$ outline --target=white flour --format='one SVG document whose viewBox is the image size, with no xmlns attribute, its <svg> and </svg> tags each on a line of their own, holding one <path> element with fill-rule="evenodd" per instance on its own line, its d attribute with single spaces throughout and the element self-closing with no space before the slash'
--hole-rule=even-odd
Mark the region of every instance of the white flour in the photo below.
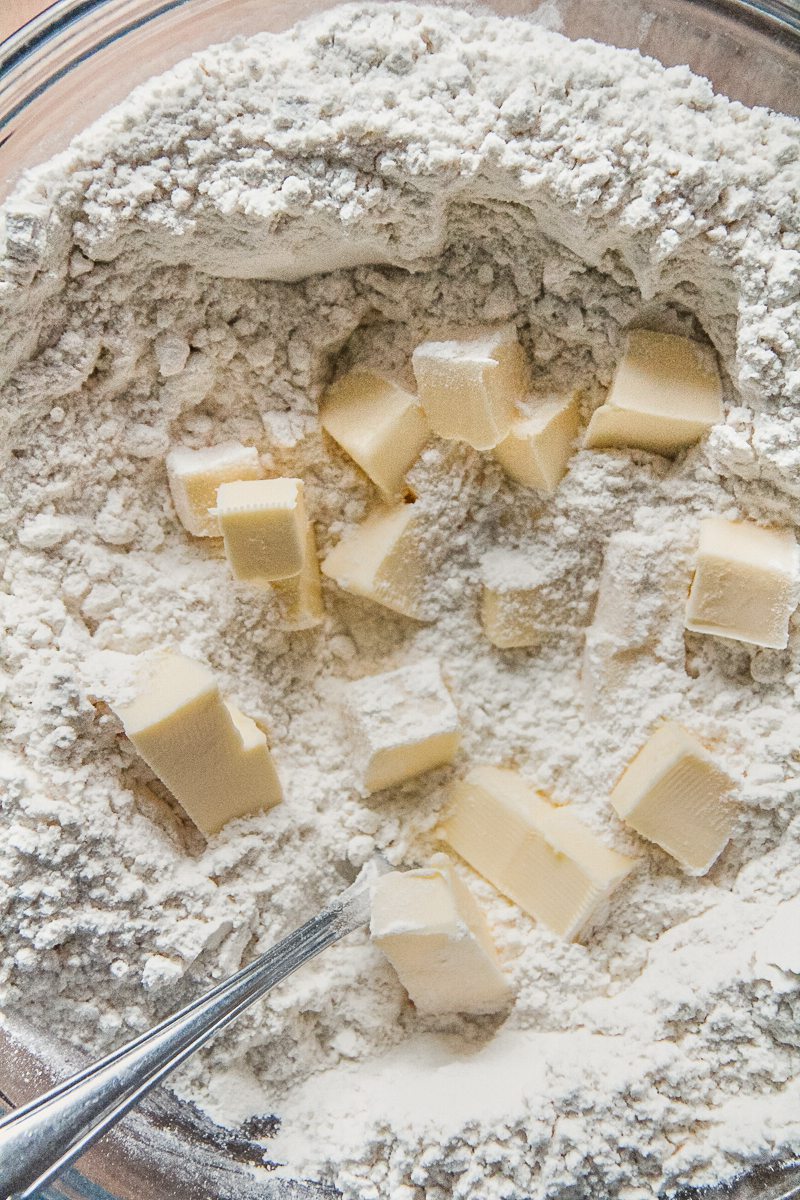
<svg viewBox="0 0 800 1200">
<path fill-rule="evenodd" d="M 207 50 L 143 88 L 24 184 L 7 208 L 0 313 L 5 644 L 0 862 L 4 949 L 0 969 L 5 1012 L 45 1011 L 48 1028 L 95 1052 L 110 1047 L 272 943 L 338 890 L 377 846 L 398 864 L 425 861 L 449 779 L 475 761 L 514 766 L 641 864 L 582 946 L 559 942 L 468 872 L 519 994 L 509 1019 L 421 1019 L 365 934 L 349 938 L 257 1006 L 184 1069 L 177 1086 L 226 1122 L 274 1111 L 284 1121 L 266 1156 L 365 1200 L 538 1200 L 654 1197 L 661 1188 L 728 1177 L 750 1162 L 800 1151 L 800 998 L 796 911 L 800 849 L 800 629 L 784 653 L 683 634 L 681 609 L 699 517 L 713 512 L 793 525 L 800 521 L 800 138 L 795 121 L 716 98 L 703 79 L 596 43 L 572 43 L 523 21 L 392 4 L 344 8 L 287 33 Z M 364 476 L 320 434 L 314 407 L 329 376 L 357 361 L 407 376 L 410 350 L 441 323 L 516 320 L 540 389 L 584 388 L 583 419 L 599 401 L 630 323 L 709 336 L 725 369 L 727 422 L 675 463 L 641 453 L 579 451 L 552 500 L 514 486 L 488 456 L 434 440 L 411 474 L 429 526 L 429 624 L 414 623 L 326 586 L 327 621 L 319 631 L 282 633 L 269 597 L 231 584 L 218 544 L 185 536 L 170 506 L 163 460 L 168 447 L 236 439 L 259 447 L 268 470 L 302 476 L 322 552 L 376 502 Z M 138 759 L 109 710 L 117 654 L 170 646 L 207 661 L 241 709 L 268 724 L 287 799 L 276 811 L 231 823 L 206 845 Z M 621 827 L 606 800 L 610 785 L 659 717 L 683 720 L 739 778 L 737 835 L 709 876 L 693 879 Z M 342 681 L 429 657 L 442 662 L 465 732 L 457 763 L 379 797 L 358 798 L 335 701 Z M 535 650 L 498 653 L 480 634 L 477 609 L 482 558 L 499 550 L 530 555 L 552 587 L 554 634 Z M 631 645 L 596 627 L 584 647 L 609 536 L 628 529 L 638 538 L 613 542 L 632 619 Z"/>
</svg>

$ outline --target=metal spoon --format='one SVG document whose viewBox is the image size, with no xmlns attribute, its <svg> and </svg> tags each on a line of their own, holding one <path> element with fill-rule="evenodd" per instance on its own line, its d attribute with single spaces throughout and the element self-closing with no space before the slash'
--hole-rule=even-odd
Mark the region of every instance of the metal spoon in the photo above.
<svg viewBox="0 0 800 1200">
<path fill-rule="evenodd" d="M 170 1072 L 265 993 L 319 953 L 369 920 L 371 884 L 390 867 L 378 854 L 362 870 L 356 881 L 320 912 L 256 960 L 150 1030 L 0 1120 L 0 1196 L 19 1195 L 19 1200 L 32 1200 L 36 1192 L 49 1183 L 105 1133 Z"/>
</svg>

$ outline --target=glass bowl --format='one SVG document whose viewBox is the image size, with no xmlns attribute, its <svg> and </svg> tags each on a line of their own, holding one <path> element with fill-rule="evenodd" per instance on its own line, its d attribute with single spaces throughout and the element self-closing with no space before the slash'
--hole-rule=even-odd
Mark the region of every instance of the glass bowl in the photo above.
<svg viewBox="0 0 800 1200">
<path fill-rule="evenodd" d="M 0 45 L 0 201 L 10 192 L 21 173 L 65 148 L 71 137 L 149 77 L 164 71 L 194 51 L 241 34 L 280 30 L 332 4 L 324 0 L 59 0 Z M 496 0 L 489 7 L 505 15 L 526 14 L 571 38 L 590 37 L 619 47 L 636 48 L 670 66 L 685 64 L 711 80 L 717 91 L 750 105 L 764 105 L 794 116 L 800 115 L 800 6 L 793 0 Z M 256 1128 L 232 1132 L 213 1125 L 197 1111 L 163 1091 L 101 1142 L 42 1196 L 95 1200 L 292 1200 L 331 1197 L 336 1193 L 315 1184 L 275 1179 L 260 1163 L 263 1152 Z M 40 1030 L 0 1024 L 0 1107 L 17 1105 L 37 1095 L 74 1065 L 62 1047 L 43 1042 Z M 734 1200 L 788 1200 L 800 1197 L 800 1163 L 770 1164 L 708 1194 Z"/>
</svg>

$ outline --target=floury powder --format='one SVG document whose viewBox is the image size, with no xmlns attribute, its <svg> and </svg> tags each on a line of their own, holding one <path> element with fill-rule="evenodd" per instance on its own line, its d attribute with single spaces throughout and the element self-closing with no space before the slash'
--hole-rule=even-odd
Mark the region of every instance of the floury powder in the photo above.
<svg viewBox="0 0 800 1200">
<path fill-rule="evenodd" d="M 524 20 L 391 3 L 340 8 L 278 36 L 261 36 L 204 51 L 139 89 L 50 163 L 28 175 L 5 207 L 0 309 L 3 678 L 0 986 L 7 1017 L 39 1010 L 50 1030 L 96 1053 L 149 1026 L 180 995 L 195 994 L 281 937 L 330 897 L 376 848 L 404 867 L 429 860 L 448 783 L 478 761 L 514 767 L 639 865 L 582 944 L 560 942 L 459 864 L 487 916 L 517 999 L 508 1018 L 421 1018 L 366 934 L 353 936 L 276 991 L 186 1065 L 175 1085 L 225 1123 L 274 1112 L 283 1122 L 264 1152 L 287 1175 L 325 1180 L 353 1200 L 641 1200 L 800 1151 L 800 980 L 798 956 L 800 641 L 794 622 L 787 651 L 764 650 L 684 632 L 680 581 L 690 574 L 699 520 L 713 514 L 795 529 L 800 521 L 800 128 L 794 120 L 715 97 L 708 82 L 626 51 L 566 39 Z M 675 461 L 639 452 L 578 450 L 552 498 L 515 486 L 493 459 L 457 443 L 431 441 L 408 480 L 428 520 L 426 623 L 411 622 L 325 584 L 326 621 L 318 630 L 286 632 L 268 594 L 232 583 L 218 544 L 186 536 L 170 504 L 163 459 L 170 448 L 237 440 L 257 447 L 267 474 L 303 477 L 321 554 L 376 505 L 375 490 L 319 429 L 317 401 L 328 380 L 357 363 L 391 372 L 409 387 L 412 348 L 443 324 L 515 322 L 540 393 L 581 388 L 581 429 L 602 399 L 630 325 L 710 339 L 724 371 L 726 420 Z M 287 799 L 272 812 L 232 822 L 206 843 L 139 760 L 109 708 L 130 655 L 173 648 L 211 665 L 226 694 L 267 727 Z M 693 878 L 618 822 L 607 798 L 623 767 L 663 717 L 689 726 L 737 778 L 735 837 L 709 875 Z M 441 663 L 464 735 L 455 766 L 365 800 L 359 797 L 338 707 L 343 682 L 428 659 Z M 540 563 L 563 625 L 537 649 L 499 652 L 483 638 L 478 615 L 482 561 L 526 553 Z M 620 675 L 586 694 L 585 644 L 610 536 L 632 531 L 637 551 L 618 570 L 648 634 Z"/>
</svg>

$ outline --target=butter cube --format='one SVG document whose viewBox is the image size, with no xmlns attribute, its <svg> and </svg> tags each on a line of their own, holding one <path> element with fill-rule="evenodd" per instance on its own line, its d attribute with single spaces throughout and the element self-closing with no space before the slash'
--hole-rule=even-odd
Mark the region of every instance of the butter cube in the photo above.
<svg viewBox="0 0 800 1200">
<path fill-rule="evenodd" d="M 259 803 L 253 807 L 247 807 L 242 811 L 249 813 L 273 806 L 281 800 L 282 792 L 273 761 L 268 747 L 266 734 L 253 719 L 243 713 L 229 700 L 223 700 L 224 705 L 240 739 L 241 749 L 236 766 L 237 780 L 242 796 L 257 797 L 266 793 L 271 799 L 266 803 Z"/>
<path fill-rule="evenodd" d="M 605 403 L 593 413 L 586 435 L 585 445 L 590 448 L 632 447 L 671 456 L 698 441 L 707 429 L 722 419 L 722 388 L 715 357 L 711 349 L 688 338 L 645 330 L 632 330 L 629 335 L 627 349 L 617 369 Z"/>
<path fill-rule="evenodd" d="M 767 529 L 750 522 L 710 518 L 701 522 L 696 568 L 686 607 L 685 628 L 695 632 L 715 635 L 756 645 L 782 649 L 788 644 L 790 618 L 798 602 L 797 546 L 792 531 Z"/>
<path fill-rule="evenodd" d="M 476 767 L 453 790 L 453 803 L 441 827 L 444 840 L 478 872 L 531 916 L 565 939 L 576 939 L 612 891 L 628 874 L 636 861 L 610 849 L 566 809 L 555 807 L 514 771 L 491 767 Z"/>
<path fill-rule="evenodd" d="M 564 599 L 564 581 L 555 576 L 551 568 L 538 565 L 523 553 L 498 548 L 486 553 L 481 560 L 481 572 L 483 581 L 480 614 L 485 636 L 500 649 L 529 647 L 540 644 L 549 633 L 574 631 L 577 627 L 568 618 L 577 616 Z"/>
<path fill-rule="evenodd" d="M 239 480 L 255 480 L 264 477 L 257 450 L 253 447 L 246 447 L 235 441 L 203 449 L 175 448 L 168 453 L 166 460 L 169 487 L 178 518 L 190 534 L 204 537 L 221 536 L 218 518 L 210 511 L 215 507 L 218 487 L 223 483 Z"/>
<path fill-rule="evenodd" d="M 320 572 L 315 536 L 311 523 L 307 521 L 306 540 L 304 550 L 303 565 L 298 575 L 273 582 L 272 587 L 277 599 L 282 621 L 285 628 L 295 630 L 309 629 L 322 623 L 325 613 L 322 596 Z"/>
<path fill-rule="evenodd" d="M 606 547 L 593 622 L 586 633 L 581 676 L 582 691 L 588 712 L 599 719 L 613 716 L 614 706 L 610 701 L 614 691 L 641 686 L 642 673 L 648 672 L 652 691 L 654 678 L 661 676 L 663 691 L 673 690 L 668 673 L 675 672 L 680 680 L 685 677 L 684 613 L 687 580 L 689 575 L 687 550 L 683 536 L 662 525 L 657 532 L 626 530 L 611 534 Z"/>
<path fill-rule="evenodd" d="M 402 494 L 406 475 L 431 433 L 418 400 L 389 379 L 370 371 L 358 370 L 350 373 L 332 385 L 324 395 L 320 410 L 320 419 L 323 427 L 388 498 Z"/>
<path fill-rule="evenodd" d="M 576 393 L 571 396 L 546 400 L 537 407 L 531 416 L 515 420 L 508 434 L 495 449 L 494 454 L 505 470 L 513 479 L 525 486 L 548 492 L 553 492 L 565 474 L 578 429 L 578 398 Z"/>
<path fill-rule="evenodd" d="M 386 874 L 378 880 L 373 896 L 370 927 L 372 939 L 387 957 L 419 1012 L 431 1014 L 498 1012 L 510 1006 L 512 992 L 503 975 L 485 917 L 465 884 L 459 879 L 446 855 L 436 854 L 427 868 Z"/>
<path fill-rule="evenodd" d="M 709 870 L 729 840 L 734 826 L 730 809 L 723 801 L 732 786 L 731 780 L 714 762 L 701 744 L 679 724 L 668 721 L 654 733 L 630 763 L 611 794 L 611 803 L 619 817 L 645 838 L 655 843 L 695 874 L 704 874 Z"/>
<path fill-rule="evenodd" d="M 518 342 L 515 325 L 509 325 L 466 331 L 457 338 L 425 342 L 415 349 L 412 360 L 420 401 L 433 431 L 444 439 L 466 442 L 478 450 L 492 449 L 506 437 L 514 419 L 516 403 L 523 399 L 527 389 L 528 377 L 523 349 Z"/>
<path fill-rule="evenodd" d="M 644 534 L 634 530 L 624 530 L 612 534 L 607 543 L 600 579 L 593 626 L 614 638 L 627 650 L 639 649 L 656 642 L 671 608 L 680 615 L 686 591 L 686 574 L 676 569 L 674 549 L 667 546 L 668 535 Z"/>
<path fill-rule="evenodd" d="M 425 583 L 425 571 L 419 543 L 419 511 L 412 503 L 379 509 L 343 538 L 325 558 L 321 567 L 323 574 L 332 579 L 344 590 L 373 601 L 406 616 L 421 620 Z"/>
<path fill-rule="evenodd" d="M 460 743 L 460 731 L 457 711 L 442 678 L 438 662 L 432 658 L 415 664 L 348 683 L 344 690 L 343 713 L 351 747 L 351 755 L 360 794 L 366 796 L 451 762 Z"/>
<path fill-rule="evenodd" d="M 218 491 L 216 512 L 224 540 L 225 552 L 235 577 L 240 580 L 260 584 L 299 575 L 303 567 L 307 537 L 307 520 L 305 512 L 302 480 L 290 478 L 273 479 L 221 484 Z"/>
<path fill-rule="evenodd" d="M 481 621 L 485 635 L 492 644 L 501 649 L 524 648 L 541 644 L 543 633 L 539 620 L 540 613 L 536 588 L 522 588 L 499 591 L 484 586 L 481 603 Z"/>
<path fill-rule="evenodd" d="M 281 788 L 263 733 L 255 723 L 223 700 L 211 672 L 202 665 L 179 654 L 168 654 L 148 665 L 138 683 L 138 693 L 132 703 L 116 706 L 126 734 L 145 761 L 171 792 L 195 824 L 207 835 L 217 832 L 229 819 L 270 808 L 282 800 Z"/>
</svg>

